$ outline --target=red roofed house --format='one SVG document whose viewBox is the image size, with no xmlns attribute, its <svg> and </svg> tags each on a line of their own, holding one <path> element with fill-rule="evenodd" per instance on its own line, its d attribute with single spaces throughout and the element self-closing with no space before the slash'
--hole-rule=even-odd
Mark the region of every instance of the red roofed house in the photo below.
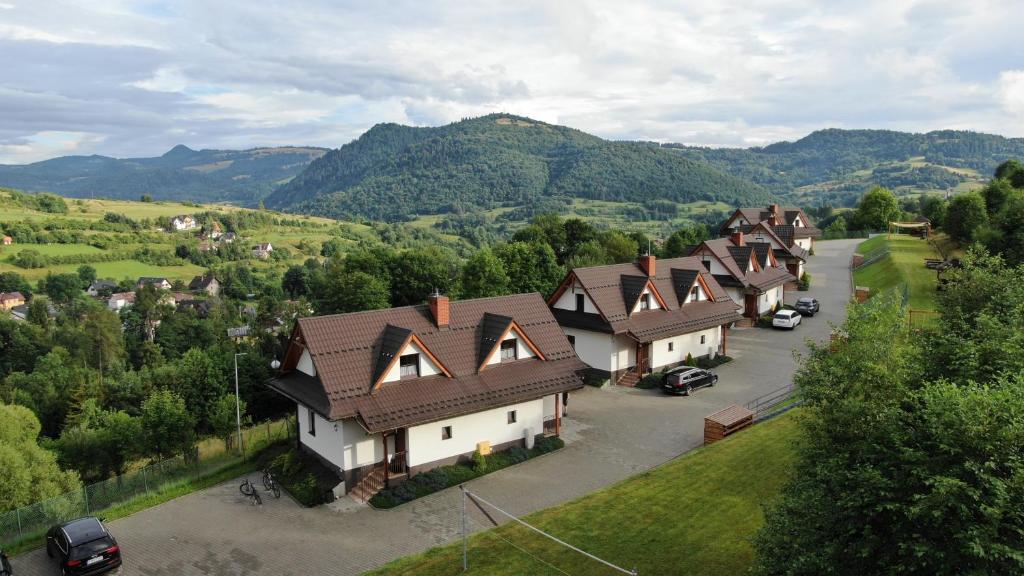
<svg viewBox="0 0 1024 576">
<path fill-rule="evenodd" d="M 767 207 L 740 208 L 735 211 L 723 225 L 720 231 L 721 236 L 727 236 L 737 231 L 748 232 L 752 226 L 763 222 L 772 228 L 775 233 L 786 241 L 788 246 L 795 246 L 808 251 L 812 248 L 814 239 L 820 238 L 822 234 L 821 230 L 813 226 L 808 216 L 802 209 L 795 207 L 781 207 L 777 204 L 773 204 Z"/>
<path fill-rule="evenodd" d="M 342 476 L 345 490 L 367 499 L 386 482 L 467 458 L 474 452 L 523 445 L 559 423 L 559 395 L 583 387 L 578 371 L 584 369 L 538 293 L 449 302 L 445 296 L 435 296 L 425 305 L 298 319 L 278 374 L 268 385 L 297 404 L 300 446 L 318 457 Z"/>
<path fill-rule="evenodd" d="M 20 292 L 14 291 L 16 292 L 10 292 L 0 293 L 0 310 L 10 310 L 17 306 L 25 305 L 25 297 Z"/>
<path fill-rule="evenodd" d="M 5 235 L 2 239 L 2 244 L 5 245 L 12 245 L 14 241 L 12 237 L 10 236 Z"/>
<path fill-rule="evenodd" d="M 682 364 L 690 354 L 695 358 L 724 354 L 726 346 L 726 327 L 739 319 L 738 308 L 698 258 L 686 257 L 657 261 L 654 256 L 643 256 L 638 263 L 621 264 L 572 269 L 548 301 L 552 312 L 581 359 L 589 365 L 592 373 L 630 387 L 647 372 Z"/>
<path fill-rule="evenodd" d="M 785 283 L 796 281 L 796 276 L 787 271 L 777 259 L 772 243 L 763 237 L 735 232 L 730 237 L 704 241 L 692 250 L 691 255 L 699 260 L 701 264 L 717 281 L 733 301 L 742 306 L 744 317 L 755 319 L 774 310 L 784 302 Z"/>
</svg>

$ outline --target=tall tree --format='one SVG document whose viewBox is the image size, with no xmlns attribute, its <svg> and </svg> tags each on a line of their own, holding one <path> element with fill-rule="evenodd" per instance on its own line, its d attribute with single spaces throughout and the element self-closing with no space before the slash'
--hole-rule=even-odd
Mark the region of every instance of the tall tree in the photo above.
<svg viewBox="0 0 1024 576">
<path fill-rule="evenodd" d="M 175 455 L 188 453 L 195 444 L 194 426 L 196 422 L 187 409 L 182 397 L 168 390 L 157 390 L 150 395 L 142 405 L 141 421 L 145 448 L 157 457 L 165 458 Z"/>
<path fill-rule="evenodd" d="M 392 277 L 401 277 L 400 281 L 392 283 L 392 301 L 395 306 L 415 305 L 422 303 L 434 292 L 449 293 L 454 286 L 458 267 L 453 257 L 446 252 L 434 247 L 407 250 L 398 256 L 393 265 Z"/>
<path fill-rule="evenodd" d="M 511 293 L 539 292 L 546 296 L 554 290 L 564 275 L 564 269 L 558 264 L 555 254 L 550 245 L 538 243 L 513 242 L 497 246 L 494 250 L 495 255 L 503 262 L 509 278 L 509 289 Z"/>
<path fill-rule="evenodd" d="M 951 201 L 947 210 L 945 228 L 951 238 L 960 243 L 969 243 L 974 237 L 974 232 L 988 221 L 985 201 L 981 195 L 976 192 L 968 192 L 954 197 Z"/>
<path fill-rule="evenodd" d="M 876 186 L 864 194 L 858 204 L 854 218 L 854 222 L 859 229 L 872 230 L 886 230 L 890 222 L 899 219 L 901 212 L 897 198 L 892 191 L 886 188 Z"/>
<path fill-rule="evenodd" d="M 74 472 L 60 470 L 53 453 L 40 447 L 36 442 L 40 432 L 40 423 L 31 411 L 21 406 L 0 404 L 0 459 L 3 463 L 4 474 L 0 474 L 0 513 L 76 490 L 79 486 L 78 477 Z"/>
<path fill-rule="evenodd" d="M 509 283 L 509 278 L 502 261 L 496 257 L 490 249 L 485 248 L 478 251 L 468 259 L 462 270 L 460 280 L 460 293 L 463 298 L 475 298 L 496 296 L 508 293 Z"/>
<path fill-rule="evenodd" d="M 318 315 L 333 314 L 386 308 L 389 306 L 390 290 L 383 280 L 360 271 L 346 272 L 342 266 L 336 266 L 332 263 L 315 293 L 316 297 L 314 304 Z"/>
</svg>

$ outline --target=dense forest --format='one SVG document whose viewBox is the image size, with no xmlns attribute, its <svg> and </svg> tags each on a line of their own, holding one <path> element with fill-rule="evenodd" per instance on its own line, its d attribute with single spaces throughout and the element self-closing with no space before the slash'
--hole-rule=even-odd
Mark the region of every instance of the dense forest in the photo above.
<svg viewBox="0 0 1024 576">
<path fill-rule="evenodd" d="M 400 220 L 419 214 L 448 213 L 481 208 L 528 205 L 554 196 L 637 202 L 660 200 L 683 202 L 714 199 L 732 204 L 762 204 L 769 199 L 763 189 L 653 144 L 606 141 L 577 130 L 507 115 L 494 114 L 435 128 L 416 128 L 390 124 L 377 125 L 358 139 L 325 155 L 266 199 L 267 207 L 334 217 L 361 217 L 382 220 Z"/>
<path fill-rule="evenodd" d="M 851 130 L 827 129 L 817 131 L 795 142 L 781 142 L 758 148 L 741 149 L 693 147 L 676 144 L 665 144 L 687 158 L 709 164 L 734 176 L 759 184 L 773 194 L 787 196 L 804 187 L 811 188 L 807 196 L 808 203 L 815 205 L 828 203 L 837 206 L 852 206 L 862 192 L 873 184 L 893 188 L 907 187 L 915 191 L 952 189 L 962 183 L 979 183 L 1001 163 L 1011 158 L 1024 156 L 1024 139 L 961 131 L 937 131 L 921 134 L 881 130 Z"/>
<path fill-rule="evenodd" d="M 194 150 L 179 144 L 160 157 L 119 159 L 96 155 L 61 157 L 26 165 L 0 165 L 0 185 L 30 191 L 49 191 L 72 197 L 100 197 L 136 200 L 145 195 L 161 200 L 184 200 L 198 202 L 230 201 L 243 205 L 254 206 L 280 183 L 300 172 L 309 162 L 323 154 L 325 150 L 317 148 L 262 148 L 240 151 L 212 150 Z"/>
</svg>

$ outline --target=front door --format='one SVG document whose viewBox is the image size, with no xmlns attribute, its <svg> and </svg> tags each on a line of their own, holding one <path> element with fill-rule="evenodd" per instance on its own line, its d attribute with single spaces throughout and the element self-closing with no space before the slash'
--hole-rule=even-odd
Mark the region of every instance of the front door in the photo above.
<svg viewBox="0 0 1024 576">
<path fill-rule="evenodd" d="M 649 359 L 650 343 L 639 343 L 637 346 L 637 358 L 636 367 L 638 375 L 643 376 L 649 369 Z"/>
<path fill-rule="evenodd" d="M 754 319 L 758 319 L 757 308 L 757 295 L 753 294 L 745 294 L 745 315 L 750 318 Z"/>
</svg>

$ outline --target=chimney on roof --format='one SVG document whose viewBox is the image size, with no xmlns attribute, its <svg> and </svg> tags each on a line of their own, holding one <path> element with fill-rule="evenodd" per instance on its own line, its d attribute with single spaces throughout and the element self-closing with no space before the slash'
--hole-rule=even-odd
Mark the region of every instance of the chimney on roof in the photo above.
<svg viewBox="0 0 1024 576">
<path fill-rule="evenodd" d="M 739 246 L 745 246 L 744 236 L 743 232 L 737 231 L 731 234 L 730 239 L 734 245 Z"/>
<path fill-rule="evenodd" d="M 436 292 L 428 298 L 429 308 L 438 328 L 446 328 L 449 323 L 449 298 Z"/>
<path fill-rule="evenodd" d="M 769 223 L 772 225 L 777 225 L 781 223 L 780 210 L 780 206 L 777 204 L 772 204 L 769 208 L 770 215 L 769 218 Z"/>
<path fill-rule="evenodd" d="M 656 256 L 649 254 L 645 254 L 639 258 L 639 267 L 646 273 L 648 277 L 654 277 L 656 274 Z"/>
</svg>

